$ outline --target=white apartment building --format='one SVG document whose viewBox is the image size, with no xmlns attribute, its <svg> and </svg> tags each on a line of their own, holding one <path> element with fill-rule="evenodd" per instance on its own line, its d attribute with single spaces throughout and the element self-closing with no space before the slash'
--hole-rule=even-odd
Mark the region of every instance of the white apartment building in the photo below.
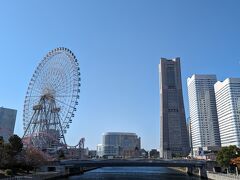
<svg viewBox="0 0 240 180">
<path fill-rule="evenodd" d="M 98 144 L 97 147 L 97 155 L 98 157 L 102 157 L 103 155 L 102 144 Z"/>
<path fill-rule="evenodd" d="M 208 149 L 219 147 L 221 146 L 219 130 L 218 119 L 217 114 L 215 94 L 214 89 L 214 84 L 217 82 L 216 75 L 195 75 L 187 79 L 189 104 L 191 127 L 190 126 L 191 132 L 192 144 L 193 152 L 194 156 L 198 155 L 199 148 Z"/>
<path fill-rule="evenodd" d="M 215 90 L 217 107 L 218 118 L 220 131 L 221 141 L 222 146 L 236 145 L 236 146 L 240 147 L 240 117 L 239 119 L 240 113 L 240 78 L 228 78 L 222 82 L 218 81 L 214 86 Z"/>
</svg>

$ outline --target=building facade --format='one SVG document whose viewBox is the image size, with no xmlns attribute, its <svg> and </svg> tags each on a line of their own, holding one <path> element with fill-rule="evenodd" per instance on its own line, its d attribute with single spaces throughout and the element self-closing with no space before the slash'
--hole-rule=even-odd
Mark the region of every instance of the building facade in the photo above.
<svg viewBox="0 0 240 180">
<path fill-rule="evenodd" d="M 192 138 L 191 127 L 191 123 L 190 116 L 187 120 L 187 131 L 189 138 L 189 142 L 190 152 L 189 156 L 190 154 L 190 157 L 193 157 L 193 151 Z"/>
<path fill-rule="evenodd" d="M 12 136 L 14 132 L 15 123 L 16 119 L 17 110 L 11 109 L 0 107 L 0 137 L 1 135 L 6 143 L 11 135 Z"/>
<path fill-rule="evenodd" d="M 97 151 L 98 156 L 103 157 L 128 157 L 134 157 L 138 156 L 141 148 L 141 142 L 140 137 L 139 137 L 134 133 L 114 132 L 107 132 L 102 135 L 102 144 L 99 144 L 97 148 L 98 153 Z"/>
<path fill-rule="evenodd" d="M 102 144 L 98 144 L 97 147 L 97 156 L 99 157 L 103 157 L 103 151 L 102 146 L 103 148 Z"/>
<path fill-rule="evenodd" d="M 216 102 L 214 89 L 214 85 L 217 81 L 216 75 L 193 75 L 192 77 L 187 79 L 188 91 L 189 106 L 191 125 L 191 131 L 192 141 L 193 155 L 195 156 L 199 155 L 199 148 L 220 147 L 221 146 L 219 130 L 218 119 L 217 115 Z"/>
<path fill-rule="evenodd" d="M 187 156 L 190 150 L 189 145 L 189 141 L 187 131 L 185 113 L 183 100 L 182 89 L 181 73 L 180 62 L 180 58 L 170 59 L 161 58 L 159 66 L 160 93 L 160 157 L 165 158 L 171 158 L 174 156 Z"/>
<path fill-rule="evenodd" d="M 224 146 L 235 145 L 239 147 L 240 147 L 240 78 L 229 78 L 221 82 L 219 81 L 214 85 L 216 98 L 217 109 L 219 125 L 221 141 L 221 145 Z"/>
</svg>

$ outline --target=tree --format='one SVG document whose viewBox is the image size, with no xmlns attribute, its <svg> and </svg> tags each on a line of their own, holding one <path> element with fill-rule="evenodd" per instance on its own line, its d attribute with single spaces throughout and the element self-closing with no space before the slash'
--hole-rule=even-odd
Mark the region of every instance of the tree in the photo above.
<svg viewBox="0 0 240 180">
<path fill-rule="evenodd" d="M 225 167 L 229 167 L 229 166 L 231 163 L 231 159 L 235 158 L 240 156 L 240 149 L 238 148 L 234 145 L 231 145 L 227 147 L 222 147 L 220 151 L 217 154 L 217 161 L 221 166 Z"/>
<path fill-rule="evenodd" d="M 238 167 L 239 170 L 240 168 L 240 157 L 236 157 L 236 158 L 231 159 L 230 163 Z"/>
<path fill-rule="evenodd" d="M 44 164 L 45 162 L 46 164 L 47 158 L 43 155 L 45 154 L 41 151 L 32 147 L 30 147 L 26 149 L 23 154 L 24 154 L 24 161 L 25 165 L 27 168 L 27 170 L 30 166 L 30 168 L 39 166 Z"/>
<path fill-rule="evenodd" d="M 4 140 L 2 136 L 0 136 L 0 165 L 1 165 L 3 160 L 4 146 Z"/>
<path fill-rule="evenodd" d="M 1 147 L 4 143 L 4 141 L 3 136 L 0 136 L 0 145 Z"/>
<path fill-rule="evenodd" d="M 17 165 L 18 164 L 18 160 L 17 155 L 19 155 L 22 150 L 23 146 L 23 145 L 22 141 L 20 137 L 16 135 L 14 135 L 9 138 L 9 143 L 4 143 L 4 142 L 0 144 L 0 166 L 3 167 L 7 167 L 11 168 Z"/>
<path fill-rule="evenodd" d="M 22 140 L 19 136 L 15 135 L 14 135 L 9 138 L 9 142 L 11 146 L 12 155 L 15 155 L 22 151 L 23 145 Z"/>
</svg>

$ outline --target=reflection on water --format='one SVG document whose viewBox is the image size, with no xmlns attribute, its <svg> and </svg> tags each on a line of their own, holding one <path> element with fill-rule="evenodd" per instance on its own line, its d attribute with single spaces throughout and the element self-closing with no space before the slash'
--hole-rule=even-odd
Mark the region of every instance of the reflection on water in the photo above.
<svg viewBox="0 0 240 180">
<path fill-rule="evenodd" d="M 69 180 L 78 180 L 76 179 L 83 180 L 191 180 L 197 180 L 201 179 L 193 176 L 188 176 L 173 169 L 162 167 L 105 167 L 107 168 L 102 168 L 87 172 L 85 174 L 76 176 L 69 177 Z"/>
</svg>

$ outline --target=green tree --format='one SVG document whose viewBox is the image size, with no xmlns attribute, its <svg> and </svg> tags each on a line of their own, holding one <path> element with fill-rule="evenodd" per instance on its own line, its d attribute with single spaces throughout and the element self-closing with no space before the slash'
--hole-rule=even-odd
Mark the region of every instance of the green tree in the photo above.
<svg viewBox="0 0 240 180">
<path fill-rule="evenodd" d="M 3 158 L 4 150 L 4 140 L 2 136 L 0 136 L 0 166 L 3 162 Z"/>
<path fill-rule="evenodd" d="M 15 155 L 22 151 L 23 147 L 22 139 L 18 136 L 16 135 L 14 135 L 9 138 L 9 142 L 11 147 L 11 151 L 12 155 Z"/>
<path fill-rule="evenodd" d="M 234 145 L 231 145 L 227 147 L 222 147 L 220 151 L 217 154 L 217 158 L 216 158 L 218 163 L 222 166 L 225 167 L 229 167 L 231 163 L 231 159 L 235 158 L 240 156 L 240 149 L 238 148 Z"/>
<path fill-rule="evenodd" d="M 1 147 L 4 143 L 4 141 L 3 136 L 0 136 L 0 145 Z"/>
<path fill-rule="evenodd" d="M 23 148 L 23 144 L 21 138 L 16 135 L 14 135 L 9 138 L 9 143 L 1 143 L 0 148 L 0 167 L 2 167 L 7 168 L 5 167 L 11 168 L 17 165 L 18 163 L 18 157 Z"/>
</svg>

